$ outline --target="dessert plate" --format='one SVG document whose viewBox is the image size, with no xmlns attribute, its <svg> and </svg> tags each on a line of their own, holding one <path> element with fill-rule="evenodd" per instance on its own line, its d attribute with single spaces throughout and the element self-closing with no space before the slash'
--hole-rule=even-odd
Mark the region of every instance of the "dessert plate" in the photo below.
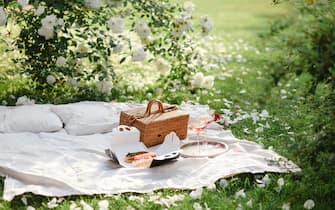
<svg viewBox="0 0 335 210">
<path fill-rule="evenodd" d="M 200 158 L 203 157 L 214 157 L 221 154 L 225 153 L 228 149 L 228 145 L 222 141 L 208 140 L 206 142 L 202 141 L 198 143 L 199 142 L 194 141 L 190 142 L 184 144 L 180 147 L 181 151 L 180 153 L 182 157 Z"/>
</svg>

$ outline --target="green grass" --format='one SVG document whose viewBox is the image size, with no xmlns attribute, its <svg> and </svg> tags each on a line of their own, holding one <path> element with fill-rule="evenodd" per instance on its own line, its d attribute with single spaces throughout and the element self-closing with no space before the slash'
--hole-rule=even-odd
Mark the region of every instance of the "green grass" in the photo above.
<svg viewBox="0 0 335 210">
<path fill-rule="evenodd" d="M 234 39 L 239 38 L 254 42 L 257 35 L 266 31 L 267 31 L 270 23 L 273 19 L 278 17 L 292 15 L 288 7 L 284 5 L 280 5 L 276 6 L 272 4 L 272 1 L 268 0 L 240 0 L 236 1 L 230 0 L 212 0 L 208 1 L 198 0 L 193 1 L 196 5 L 195 15 L 199 16 L 207 13 L 213 20 L 215 26 L 212 34 L 220 36 L 225 35 Z"/>
<path fill-rule="evenodd" d="M 272 57 L 271 52 L 265 49 L 265 40 L 259 39 L 258 35 L 267 31 L 269 27 L 269 22 L 275 18 L 292 14 L 286 5 L 273 6 L 269 0 L 196 0 L 197 8 L 195 12 L 196 18 L 203 14 L 208 14 L 213 18 L 215 25 L 214 34 L 218 37 L 216 41 L 225 45 L 228 51 L 215 54 L 220 57 L 233 56 L 233 60 L 212 70 L 208 70 L 205 74 L 214 74 L 218 76 L 213 92 L 198 93 L 193 96 L 177 90 L 176 94 L 181 97 L 189 97 L 194 101 L 198 96 L 201 103 L 208 103 L 211 107 L 219 112 L 223 109 L 230 109 L 234 114 L 241 113 L 261 112 L 264 108 L 269 112 L 270 117 L 255 124 L 249 119 L 228 126 L 237 137 L 257 142 L 267 147 L 272 147 L 276 152 L 289 158 L 299 165 L 302 169 L 302 173 L 292 174 L 269 174 L 271 182 L 263 188 L 258 187 L 256 180 L 262 178 L 264 174 L 255 175 L 243 174 L 228 179 L 229 183 L 227 187 L 220 186 L 220 181 L 216 183 L 217 188 L 213 191 L 205 189 L 200 199 L 193 200 L 189 195 L 190 191 L 184 190 L 162 190 L 154 193 L 163 196 L 184 194 L 186 198 L 168 209 L 192 209 L 195 202 L 199 202 L 203 208 L 206 204 L 210 209 L 235 209 L 240 206 L 244 209 L 281 209 L 284 203 L 289 203 L 292 209 L 303 209 L 304 202 L 308 199 L 313 199 L 316 205 L 314 209 L 331 209 L 335 199 L 334 153 L 324 148 L 327 142 L 322 136 L 326 128 L 317 126 L 325 122 L 331 122 L 334 115 L 333 110 L 329 108 L 331 89 L 325 85 L 319 87 L 316 96 L 308 95 L 307 89 L 311 81 L 310 75 L 304 75 L 281 81 L 281 85 L 275 87 L 268 73 L 272 69 L 267 64 Z M 90 196 L 78 196 L 66 197 L 56 209 L 68 209 L 72 201 L 78 204 L 83 200 L 96 208 L 99 201 L 105 199 L 109 201 L 111 209 L 126 209 L 131 207 L 137 209 L 163 209 L 167 207 L 148 201 L 149 195 L 141 195 L 128 193 L 106 198 L 102 195 Z M 21 200 L 23 196 L 27 198 L 28 204 L 33 206 L 37 209 L 46 209 L 46 204 L 51 198 L 29 194 L 18 196 L 11 202 L 6 202 L 0 199 L 0 209 L 27 209 Z M 285 184 L 280 192 L 276 191 L 278 178 L 284 178 Z M 235 198 L 235 193 L 241 189 L 245 190 L 246 197 Z M 245 43 L 249 45 L 248 49 L 235 47 L 241 44 L 238 39 L 243 39 Z M 245 58 L 246 62 L 236 62 L 235 56 L 239 53 Z M 262 125 L 269 125 L 262 131 L 255 131 Z M 231 104 L 224 103 L 223 99 L 227 99 Z M 252 206 L 246 204 L 252 200 Z M 255 46 L 263 46 L 256 49 Z M 231 77 L 226 75 L 231 73 Z M 139 200 L 143 198 L 143 203 Z"/>
</svg>

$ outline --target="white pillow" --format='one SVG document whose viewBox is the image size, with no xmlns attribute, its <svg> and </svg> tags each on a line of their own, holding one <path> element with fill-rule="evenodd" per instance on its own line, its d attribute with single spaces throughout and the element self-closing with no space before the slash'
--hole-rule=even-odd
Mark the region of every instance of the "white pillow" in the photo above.
<svg viewBox="0 0 335 210">
<path fill-rule="evenodd" d="M 7 111 L 8 113 L 9 108 L 8 108 L 5 106 L 0 106 L 0 132 L 4 132 L 3 130 L 3 126 L 6 113 Z"/>
<path fill-rule="evenodd" d="M 111 104 L 102 102 L 80 102 L 78 103 L 69 104 L 63 105 L 57 105 L 52 107 L 52 111 L 54 111 L 62 120 L 65 125 L 65 129 L 69 134 L 74 135 L 83 135 L 109 132 L 113 130 L 113 128 L 117 127 L 119 122 L 119 113 Z"/>
<path fill-rule="evenodd" d="M 50 110 L 50 105 L 24 105 L 20 106 L 8 108 L 8 110 L 5 115 L 5 117 L 2 124 L 2 128 L 3 132 L 7 133 L 28 132 L 38 133 L 41 132 L 52 132 L 61 130 L 63 126 L 62 122 L 59 117 Z"/>
</svg>

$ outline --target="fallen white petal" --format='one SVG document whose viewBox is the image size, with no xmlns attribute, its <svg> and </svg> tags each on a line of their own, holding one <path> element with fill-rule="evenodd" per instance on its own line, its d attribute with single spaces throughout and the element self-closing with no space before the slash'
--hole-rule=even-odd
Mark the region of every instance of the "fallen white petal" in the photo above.
<svg viewBox="0 0 335 210">
<path fill-rule="evenodd" d="M 199 199 L 201 197 L 203 190 L 203 188 L 197 188 L 197 189 L 193 191 L 189 194 L 192 199 Z"/>
</svg>

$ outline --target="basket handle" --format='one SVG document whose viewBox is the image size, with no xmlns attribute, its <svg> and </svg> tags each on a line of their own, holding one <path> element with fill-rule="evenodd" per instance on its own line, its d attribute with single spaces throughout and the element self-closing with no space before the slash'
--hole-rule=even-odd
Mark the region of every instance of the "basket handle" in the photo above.
<svg viewBox="0 0 335 210">
<path fill-rule="evenodd" d="M 152 99 L 154 100 L 150 100 L 148 103 L 145 114 L 143 115 L 146 116 L 150 116 L 152 114 L 151 111 L 152 105 L 156 103 L 158 104 L 158 110 L 160 113 L 164 113 L 164 110 L 163 105 L 161 101 L 157 99 Z"/>
</svg>

